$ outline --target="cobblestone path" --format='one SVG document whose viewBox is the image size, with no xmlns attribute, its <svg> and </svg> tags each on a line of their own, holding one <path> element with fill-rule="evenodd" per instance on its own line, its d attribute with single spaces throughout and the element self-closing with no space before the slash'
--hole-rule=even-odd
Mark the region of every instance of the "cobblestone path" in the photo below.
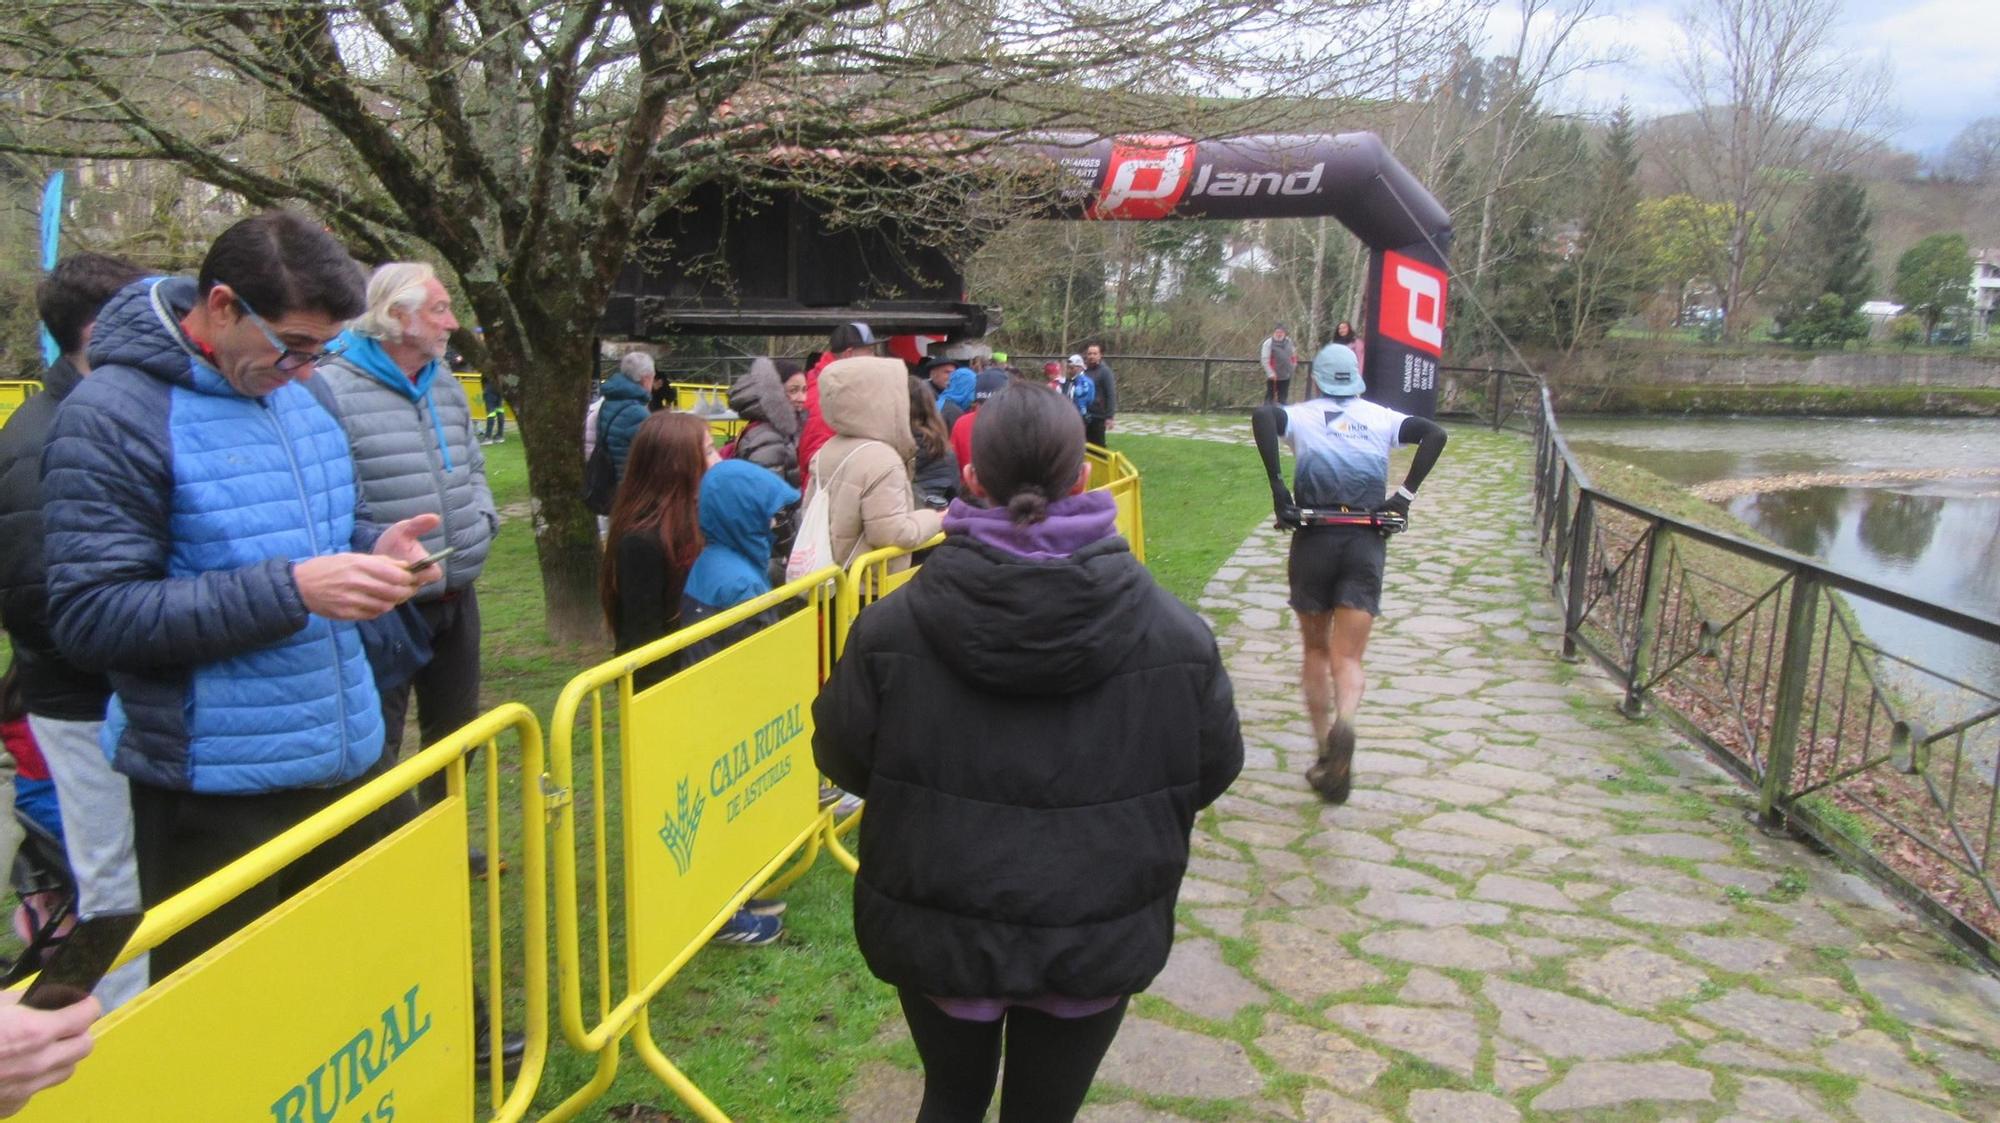
<svg viewBox="0 0 2000 1123">
<path fill-rule="evenodd" d="M 1768 838 L 1746 821 L 1746 793 L 1658 723 L 1623 720 L 1608 682 L 1554 658 L 1558 625 L 1529 532 L 1528 444 L 1520 439 L 1461 427 L 1391 553 L 1391 577 L 1370 653 L 1355 793 L 1346 807 L 1324 807 L 1300 779 L 1315 751 L 1297 698 L 1294 622 L 1284 603 L 1284 536 L 1259 529 L 1216 574 L 1203 599 L 1235 681 L 1249 754 L 1243 777 L 1198 823 L 1173 960 L 1125 1023 L 1083 1117 L 1092 1123 L 1186 1120 L 1844 1120 L 1910 1122 L 2000 1118 L 2000 986 L 1869 884 L 1796 843 Z M 885 1063 L 864 1072 L 848 1101 L 852 1118 L 910 1119 L 921 1076 Z M 1120 430 L 1240 440 L 1240 420 L 1135 419 Z"/>
</svg>

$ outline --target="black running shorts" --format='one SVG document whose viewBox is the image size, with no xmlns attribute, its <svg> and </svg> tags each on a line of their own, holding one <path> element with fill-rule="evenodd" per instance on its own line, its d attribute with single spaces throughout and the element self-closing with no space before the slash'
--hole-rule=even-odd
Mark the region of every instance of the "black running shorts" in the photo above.
<svg viewBox="0 0 2000 1123">
<path fill-rule="evenodd" d="M 1339 607 L 1356 608 L 1378 616 L 1386 556 L 1386 536 L 1370 527 L 1321 526 L 1300 528 L 1293 533 L 1288 566 L 1291 608 L 1302 614 L 1321 614 Z"/>
</svg>

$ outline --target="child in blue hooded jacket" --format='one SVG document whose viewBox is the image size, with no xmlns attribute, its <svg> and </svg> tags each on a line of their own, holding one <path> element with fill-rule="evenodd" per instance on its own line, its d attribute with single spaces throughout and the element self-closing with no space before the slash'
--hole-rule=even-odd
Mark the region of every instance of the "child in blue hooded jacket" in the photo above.
<svg viewBox="0 0 2000 1123">
<path fill-rule="evenodd" d="M 717 462 L 703 476 L 698 495 L 698 522 L 705 543 L 688 574 L 681 602 L 680 627 L 685 628 L 772 590 L 769 568 L 774 543 L 773 519 L 800 500 L 800 492 L 771 471 L 742 460 L 730 459 Z M 677 656 L 676 669 L 691 665 L 777 620 L 781 614 L 775 608 L 683 649 Z"/>
</svg>

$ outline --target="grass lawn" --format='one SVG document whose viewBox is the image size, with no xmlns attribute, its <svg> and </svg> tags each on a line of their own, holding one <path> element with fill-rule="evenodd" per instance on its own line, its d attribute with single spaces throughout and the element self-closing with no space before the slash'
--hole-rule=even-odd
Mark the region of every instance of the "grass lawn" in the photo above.
<svg viewBox="0 0 2000 1123">
<path fill-rule="evenodd" d="M 1130 457 L 1141 474 L 1148 565 L 1162 585 L 1192 606 L 1216 569 L 1232 554 L 1258 522 L 1271 516 L 1270 493 L 1263 468 L 1248 438 L 1246 425 L 1241 445 L 1183 438 L 1113 434 L 1116 447 Z M 1289 455 L 1285 456 L 1285 470 L 1289 478 Z"/>
<path fill-rule="evenodd" d="M 905 1065 L 915 1063 L 906 1043 L 880 1041 L 896 1010 L 893 991 L 870 976 L 851 938 L 848 876 L 825 858 L 788 894 L 787 933 L 781 943 L 765 949 L 715 949 L 696 956 L 653 1004 L 650 1018 L 663 1050 L 731 1116 L 747 1120 L 818 1120 L 840 1117 L 841 1096 L 856 1070 L 872 1059 L 896 1054 Z M 1261 468 L 1251 448 L 1198 440 L 1120 435 L 1114 438 L 1142 472 L 1149 563 L 1165 586 L 1188 603 L 1270 508 Z M 542 626 L 542 601 L 529 521 L 513 517 L 505 522 L 481 581 L 485 703 L 521 700 L 546 720 L 564 681 L 605 653 L 549 643 Z M 655 1120 L 692 1118 L 627 1051 L 612 1088 L 580 1117 L 591 1120 Z M 553 1025 L 554 1039 L 536 1110 L 547 1110 L 589 1081 L 595 1061 L 571 1050 Z M 487 448 L 489 478 L 501 507 L 526 505 L 528 484 L 519 442 Z M 503 759 L 505 850 L 518 871 L 519 762 Z M 614 837 L 608 876 L 618 885 L 617 807 L 614 791 L 607 800 L 608 830 Z M 591 960 L 597 917 L 586 914 L 581 923 L 585 960 Z M 517 917 L 518 873 L 502 881 Z M 579 820 L 588 823 L 592 794 L 579 791 Z M 596 998 L 585 988 L 586 1020 L 596 1011 Z M 518 948 L 518 921 L 506 933 L 510 948 Z M 483 783 L 474 778 L 474 803 L 484 798 Z M 518 988 L 518 964 L 505 967 Z"/>
</svg>

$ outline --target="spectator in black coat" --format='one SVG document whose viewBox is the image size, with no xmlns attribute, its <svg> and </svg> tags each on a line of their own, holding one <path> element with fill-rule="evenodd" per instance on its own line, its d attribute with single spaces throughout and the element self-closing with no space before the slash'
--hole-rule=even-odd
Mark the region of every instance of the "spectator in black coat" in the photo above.
<svg viewBox="0 0 2000 1123">
<path fill-rule="evenodd" d="M 1004 1031 L 1008 1058 L 1002 1120 L 1073 1119 L 1134 993 L 1144 990 L 1166 963 L 1195 814 L 1223 792 L 1242 767 L 1242 747 L 1231 684 L 1207 626 L 1156 583 L 1114 531 L 1115 505 L 1107 494 L 1088 492 L 1082 421 L 1068 401 L 1041 386 L 1010 385 L 975 414 L 975 467 L 965 481 L 991 508 L 954 503 L 944 523 L 948 536 L 908 586 L 863 612 L 814 707 L 816 762 L 836 784 L 868 800 L 854 900 L 856 938 L 873 973 L 896 987 L 927 1076 L 921 1120 L 980 1120 L 991 1098 Z"/>
<path fill-rule="evenodd" d="M 1095 391 L 1085 417 L 1087 442 L 1107 448 L 1106 432 L 1114 427 L 1117 410 L 1117 395 L 1115 377 L 1110 365 L 1104 361 L 1103 345 L 1093 342 L 1086 345 L 1082 353 L 1085 363 L 1084 373 L 1093 381 Z"/>
<path fill-rule="evenodd" d="M 90 371 L 87 351 L 100 310 L 114 294 L 144 274 L 137 266 L 118 258 L 86 251 L 61 260 L 37 288 L 37 309 L 60 353 L 42 378 L 44 389 L 16 409 L 0 432 L 0 614 L 13 649 L 13 666 L 27 720 L 46 760 L 67 828 L 61 837 L 79 892 L 78 908 L 85 913 L 140 906 L 130 793 L 127 778 L 112 769 L 99 744 L 112 686 L 105 674 L 79 669 L 61 654 L 49 629 L 40 466 L 56 411 Z M 95 991 L 108 1011 L 133 997 L 147 985 L 148 967 L 144 956 L 106 975 Z M 12 866 L 11 848 L 0 859 Z"/>
</svg>

